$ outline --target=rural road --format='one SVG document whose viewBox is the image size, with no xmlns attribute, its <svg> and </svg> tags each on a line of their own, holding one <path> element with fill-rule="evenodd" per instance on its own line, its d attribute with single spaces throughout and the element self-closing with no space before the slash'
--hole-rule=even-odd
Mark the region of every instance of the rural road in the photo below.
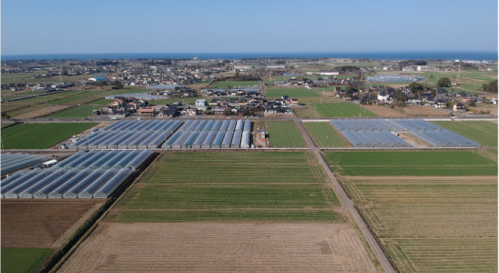
<svg viewBox="0 0 499 273">
<path fill-rule="evenodd" d="M 352 200 L 350 200 L 332 172 L 320 153 L 320 149 L 316 147 L 314 143 L 308 134 L 305 128 L 302 123 L 296 120 L 297 126 L 311 151 L 313 151 L 318 160 L 319 164 L 321 165 L 331 181 L 336 192 L 342 201 L 342 202 L 356 224 L 359 228 L 379 262 L 385 272 L 386 273 L 394 273 L 396 272 L 381 249 L 377 242 L 373 236 L 368 229 L 366 225 L 355 208 Z"/>
</svg>

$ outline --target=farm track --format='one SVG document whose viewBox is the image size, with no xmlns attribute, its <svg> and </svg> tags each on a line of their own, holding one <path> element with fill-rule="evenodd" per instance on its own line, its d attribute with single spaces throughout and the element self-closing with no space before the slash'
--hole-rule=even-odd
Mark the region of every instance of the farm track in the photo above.
<svg viewBox="0 0 499 273">
<path fill-rule="evenodd" d="M 298 121 L 295 121 L 299 129 L 309 148 L 313 151 L 317 158 L 319 163 L 323 168 L 330 180 L 334 188 L 337 195 L 359 229 L 374 253 L 385 273 L 394 273 L 396 272 L 374 237 L 369 230 L 367 226 L 356 209 L 352 200 L 350 200 L 348 196 L 333 174 L 329 166 L 322 157 L 320 150 L 314 144 L 302 123 Z"/>
</svg>

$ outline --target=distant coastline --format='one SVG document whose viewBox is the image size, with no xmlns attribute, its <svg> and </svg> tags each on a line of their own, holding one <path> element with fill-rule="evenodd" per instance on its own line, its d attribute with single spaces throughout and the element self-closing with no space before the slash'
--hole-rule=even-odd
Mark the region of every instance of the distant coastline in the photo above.
<svg viewBox="0 0 499 273">
<path fill-rule="evenodd" d="M 13 55 L 1 55 L 1 61 L 14 60 L 48 60 L 65 59 L 86 60 L 94 59 L 98 60 L 105 59 L 135 59 L 140 58 L 151 59 L 155 58 L 164 59 L 192 59 L 197 56 L 200 59 L 224 59 L 259 58 L 319 58 L 323 57 L 330 58 L 365 58 L 381 60 L 398 60 L 421 59 L 436 59 L 453 60 L 457 59 L 464 60 L 498 60 L 498 52 L 450 51 L 409 51 L 407 52 L 329 52 L 307 53 L 97 53 L 93 54 L 89 53 L 63 54 L 35 54 Z"/>
</svg>

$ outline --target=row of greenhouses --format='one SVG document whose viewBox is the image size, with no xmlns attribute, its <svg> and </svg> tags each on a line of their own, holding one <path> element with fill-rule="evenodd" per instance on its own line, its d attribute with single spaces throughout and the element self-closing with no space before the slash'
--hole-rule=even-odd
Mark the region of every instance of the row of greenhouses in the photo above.
<svg viewBox="0 0 499 273">
<path fill-rule="evenodd" d="M 251 120 L 225 120 L 195 121 L 189 120 L 163 144 L 161 148 L 170 149 L 209 148 L 250 148 L 251 130 Z"/>
<path fill-rule="evenodd" d="M 45 156 L 38 155 L 34 155 L 19 153 L 11 154 L 13 153 L 6 153 L 1 155 L 1 174 L 6 174 L 14 171 L 33 166 L 34 165 L 43 162 L 47 160 Z"/>
<path fill-rule="evenodd" d="M 79 151 L 51 168 L 43 169 L 36 169 L 28 172 L 23 170 L 16 173 L 8 177 L 1 181 L 1 198 L 107 198 L 144 162 L 154 153 L 150 150 L 104 150 L 100 151 L 96 150 L 92 150 L 88 152 Z"/>
</svg>

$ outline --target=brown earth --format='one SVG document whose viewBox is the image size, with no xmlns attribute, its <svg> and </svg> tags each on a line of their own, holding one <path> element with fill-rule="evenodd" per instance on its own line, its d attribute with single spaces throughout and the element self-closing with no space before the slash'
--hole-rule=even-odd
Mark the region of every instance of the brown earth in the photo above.
<svg viewBox="0 0 499 273">
<path fill-rule="evenodd" d="M 206 223 L 142 223 L 120 224 L 110 223 L 100 224 L 90 237 L 86 239 L 58 272 L 232 272 L 316 272 L 320 271 L 337 272 L 377 272 L 356 232 L 349 224 L 311 223 L 276 223 L 270 222 L 238 223 L 223 223 L 210 222 Z"/>
<path fill-rule="evenodd" d="M 72 107 L 71 105 L 52 105 L 54 106 L 47 107 L 37 110 L 26 113 L 16 116 L 15 117 L 15 118 L 20 119 L 28 119 L 42 116 L 47 115 L 51 113 L 56 112 Z"/>
<path fill-rule="evenodd" d="M 1 207 L 2 212 L 1 219 L 1 247 L 8 247 L 37 248 L 57 248 L 66 241 L 89 216 L 103 204 L 101 199 L 97 204 L 96 200 L 80 202 L 69 201 L 57 202 L 36 201 L 2 200 Z"/>
<path fill-rule="evenodd" d="M 466 182 L 467 181 L 475 181 L 480 180 L 487 181 L 493 179 L 498 179 L 494 176 L 341 176 L 342 180 L 359 180 L 363 181 L 370 180 L 376 181 L 374 180 L 385 181 L 389 180 L 420 181 L 457 181 L 457 180 Z"/>
<path fill-rule="evenodd" d="M 409 106 L 401 109 L 405 115 L 406 116 L 450 116 L 450 113 L 439 110 L 433 108 L 421 106 Z"/>
<path fill-rule="evenodd" d="M 490 114 L 494 116 L 498 116 L 498 107 L 499 106 L 490 104 L 491 105 L 482 105 L 475 107 L 468 107 L 471 113 L 472 112 L 480 113 L 481 112 L 490 112 Z"/>
<path fill-rule="evenodd" d="M 362 107 L 368 110 L 381 117 L 404 117 L 404 115 L 388 107 L 384 106 L 364 105 L 362 105 Z"/>
</svg>

